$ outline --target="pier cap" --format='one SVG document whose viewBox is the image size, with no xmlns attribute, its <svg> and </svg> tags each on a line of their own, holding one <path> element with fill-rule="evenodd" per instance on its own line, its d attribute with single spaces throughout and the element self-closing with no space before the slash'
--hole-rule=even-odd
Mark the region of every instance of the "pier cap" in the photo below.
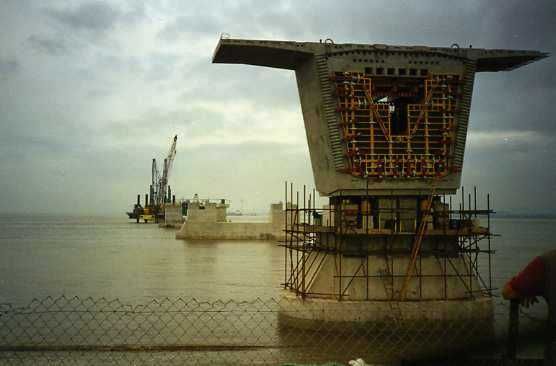
<svg viewBox="0 0 556 366">
<path fill-rule="evenodd" d="M 376 51 L 396 53 L 417 53 L 473 60 L 477 62 L 476 72 L 499 71 L 509 71 L 548 56 L 548 53 L 530 50 L 485 49 L 479 48 L 442 47 L 416 46 L 399 46 L 380 44 L 355 44 L 351 43 L 337 44 L 326 42 L 306 42 L 258 40 L 221 38 L 215 50 L 212 63 L 244 64 L 294 70 L 302 63 L 315 54 L 326 52 L 331 53 L 360 51 Z"/>
<path fill-rule="evenodd" d="M 460 185 L 475 72 L 509 71 L 546 57 L 547 53 L 530 50 L 516 50 L 451 47 L 401 46 L 378 44 L 336 44 L 331 40 L 314 42 L 276 41 L 221 38 L 214 53 L 213 63 L 245 64 L 295 70 L 316 188 L 321 195 L 347 194 L 360 195 L 417 195 L 454 193 Z"/>
</svg>

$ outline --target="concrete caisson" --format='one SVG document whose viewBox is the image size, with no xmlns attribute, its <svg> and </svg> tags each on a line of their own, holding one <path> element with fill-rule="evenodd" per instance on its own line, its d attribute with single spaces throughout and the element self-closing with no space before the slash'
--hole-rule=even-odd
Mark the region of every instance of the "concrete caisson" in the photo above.
<svg viewBox="0 0 556 366">
<path fill-rule="evenodd" d="M 262 222 L 231 222 L 227 217 L 227 212 L 228 204 L 223 200 L 219 201 L 203 200 L 188 201 L 187 216 L 176 235 L 176 239 L 211 240 L 282 240 L 284 235 L 284 209 L 282 203 L 270 204 L 269 220 Z"/>
</svg>

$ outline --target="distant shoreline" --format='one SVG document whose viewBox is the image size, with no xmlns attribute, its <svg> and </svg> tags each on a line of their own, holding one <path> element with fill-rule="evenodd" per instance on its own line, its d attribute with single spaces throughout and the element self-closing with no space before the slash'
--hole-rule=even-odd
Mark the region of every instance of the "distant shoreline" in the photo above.
<svg viewBox="0 0 556 366">
<path fill-rule="evenodd" d="M 501 213 L 496 213 L 491 216 L 492 218 L 497 219 L 556 219 L 556 214 L 516 214 L 500 212 Z"/>
<path fill-rule="evenodd" d="M 77 214 L 65 213 L 6 213 L 0 212 L 0 217 L 26 217 L 49 218 L 94 218 L 117 219 L 124 217 L 120 214 L 101 214 L 103 213 L 95 214 L 83 214 L 75 213 Z M 556 220 L 556 214 L 531 214 L 519 213 L 497 212 L 491 215 L 491 219 L 523 219 Z M 269 213 L 248 213 L 240 215 L 228 215 L 231 219 L 249 217 L 267 217 Z"/>
</svg>

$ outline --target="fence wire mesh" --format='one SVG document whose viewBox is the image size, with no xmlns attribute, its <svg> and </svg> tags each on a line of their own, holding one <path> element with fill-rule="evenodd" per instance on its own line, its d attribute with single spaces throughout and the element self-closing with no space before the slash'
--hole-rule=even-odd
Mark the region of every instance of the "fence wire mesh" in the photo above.
<svg viewBox="0 0 556 366">
<path fill-rule="evenodd" d="M 257 299 L 249 301 L 202 301 L 184 298 L 153 300 L 140 305 L 132 305 L 116 300 L 70 297 L 36 299 L 23 308 L 4 303 L 0 305 L 0 364 L 102 365 L 107 364 L 136 365 L 173 364 L 177 365 L 256 364 L 320 364 L 334 362 L 345 365 L 351 359 L 360 357 L 370 362 L 387 362 L 405 359 L 418 359 L 466 350 L 487 345 L 489 357 L 499 357 L 494 339 L 503 339 L 507 324 L 506 307 L 494 306 L 491 319 L 478 319 L 476 313 L 462 309 L 449 315 L 440 310 L 416 308 L 414 312 L 402 312 L 367 309 L 363 315 L 360 309 L 335 307 L 323 308 L 322 305 L 283 298 Z M 534 328 L 544 323 L 537 316 L 521 317 Z"/>
</svg>

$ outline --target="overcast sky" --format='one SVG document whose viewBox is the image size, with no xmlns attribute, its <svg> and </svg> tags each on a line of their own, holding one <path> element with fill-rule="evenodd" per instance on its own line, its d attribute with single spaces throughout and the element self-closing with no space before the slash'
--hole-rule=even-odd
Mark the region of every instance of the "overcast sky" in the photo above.
<svg viewBox="0 0 556 366">
<path fill-rule="evenodd" d="M 237 38 L 312 41 L 331 37 L 337 43 L 348 42 L 446 46 L 457 43 L 464 47 L 532 49 L 556 53 L 556 1 L 550 1 L 284 1 L 213 1 L 42 1 L 0 0 L 0 212 L 33 212 L 119 214 L 129 208 L 138 193 L 147 193 L 151 158 L 163 159 L 173 135 L 178 134 L 178 151 L 170 183 L 178 197 L 199 196 L 231 199 L 234 207 L 264 211 L 270 202 L 282 199 L 284 179 L 312 186 L 313 181 L 294 73 L 289 71 L 240 65 L 211 64 L 212 54 L 222 32 Z M 495 207 L 500 210 L 556 212 L 556 139 L 554 113 L 556 106 L 556 59 L 552 57 L 510 72 L 477 74 L 464 167 L 464 184 L 493 193 Z"/>
</svg>

